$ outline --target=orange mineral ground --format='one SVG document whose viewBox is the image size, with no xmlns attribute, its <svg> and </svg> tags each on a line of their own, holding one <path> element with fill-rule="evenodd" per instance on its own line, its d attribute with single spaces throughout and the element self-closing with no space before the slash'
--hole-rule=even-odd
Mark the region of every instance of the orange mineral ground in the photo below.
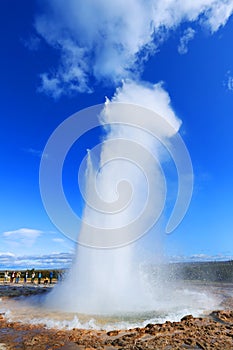
<svg viewBox="0 0 233 350">
<path fill-rule="evenodd" d="M 174 322 L 166 321 L 165 323 L 155 324 L 150 323 L 142 327 L 135 327 L 130 329 L 110 330 L 73 328 L 73 329 L 62 328 L 59 323 L 59 330 L 54 322 L 54 328 L 42 324 L 32 324 L 28 322 L 17 322 L 17 311 L 10 316 L 11 312 L 3 312 L 0 317 L 0 349 L 33 349 L 37 350 L 60 349 L 103 349 L 107 350 L 116 349 L 133 349 L 137 350 L 142 349 L 210 349 L 223 350 L 233 349 L 233 297 L 232 295 L 233 285 L 227 284 L 215 285 L 214 289 L 218 298 L 222 297 L 218 307 L 222 310 L 212 311 L 201 317 L 194 317 L 191 315 L 187 315 L 181 318 L 180 322 Z M 7 286 L 5 289 L 3 285 L 0 289 L 2 298 L 1 302 L 2 306 L 15 307 L 27 298 L 19 296 L 23 294 L 25 295 L 37 294 L 39 289 L 34 287 L 21 287 Z"/>
</svg>

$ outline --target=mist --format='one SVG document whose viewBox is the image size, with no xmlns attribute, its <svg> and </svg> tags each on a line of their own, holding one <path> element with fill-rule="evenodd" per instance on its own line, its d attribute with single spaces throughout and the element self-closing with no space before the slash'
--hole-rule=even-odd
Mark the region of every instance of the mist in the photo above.
<svg viewBox="0 0 233 350">
<path fill-rule="evenodd" d="M 114 95 L 107 98 L 104 108 L 99 116 L 99 120 L 106 132 L 105 140 L 87 153 L 84 197 L 86 203 L 83 212 L 82 225 L 79 233 L 77 251 L 72 267 L 64 283 L 57 285 L 47 298 L 47 304 L 57 309 L 97 315 L 158 310 L 165 307 L 171 309 L 182 308 L 184 304 L 191 307 L 198 301 L 187 291 L 186 296 L 174 293 L 170 297 L 168 291 L 166 272 L 162 266 L 159 252 L 157 262 L 159 273 L 152 276 L 144 267 L 135 243 L 157 223 L 162 215 L 166 199 L 166 180 L 161 166 L 168 156 L 164 149 L 164 144 L 171 148 L 173 140 L 177 140 L 181 122 L 172 107 L 169 95 L 162 83 L 150 84 L 141 80 L 144 63 L 157 52 L 175 28 L 185 22 L 193 23 L 195 21 L 211 33 L 216 31 L 225 24 L 233 10 L 232 1 L 205 0 L 195 1 L 146 1 L 136 0 L 111 2 L 101 1 L 79 1 L 69 0 L 58 2 L 54 0 L 45 2 L 48 9 L 41 8 L 41 13 L 35 20 L 35 27 L 39 35 L 48 44 L 60 52 L 60 60 L 56 71 L 41 73 L 41 90 L 56 99 L 64 94 L 83 93 L 91 93 L 96 83 L 116 88 Z M 179 189 L 183 196 L 177 223 L 186 211 L 190 199 L 192 187 L 192 166 L 181 158 L 183 154 L 173 148 L 173 153 L 176 157 L 175 162 L 178 169 L 183 160 L 183 168 L 180 177 L 182 185 L 191 187 L 186 192 Z M 162 252 L 161 241 L 158 237 L 156 251 Z M 147 113 L 155 115 L 154 120 L 146 118 Z M 136 118 L 140 120 L 139 127 L 134 127 Z M 186 45 L 181 52 L 187 53 Z M 153 132 L 160 136 L 154 139 Z M 193 40 L 194 34 L 187 39 Z M 188 41 L 183 41 L 183 47 Z"/>
<path fill-rule="evenodd" d="M 152 279 L 138 248 L 141 242 L 135 243 L 141 236 L 150 230 L 160 217 L 163 210 L 166 193 L 166 188 L 161 171 L 161 164 L 165 158 L 164 151 L 159 141 L 143 128 L 133 128 L 131 124 L 135 117 L 130 108 L 134 107 L 134 113 L 139 109 L 138 116 L 143 125 L 151 129 L 151 125 L 147 125 L 146 112 L 161 113 L 170 127 L 162 126 L 159 133 L 166 139 L 173 137 L 178 130 L 181 123 L 171 108 L 169 95 L 163 90 L 161 84 L 152 85 L 127 81 L 118 89 L 111 100 L 107 100 L 99 118 L 103 126 L 108 125 L 106 137 L 101 144 L 99 162 L 94 162 L 96 149 L 89 151 L 87 157 L 86 183 L 85 200 L 86 204 L 83 214 L 83 224 L 80 231 L 76 257 L 70 272 L 64 283 L 56 287 L 48 297 L 47 302 L 52 308 L 99 315 L 159 310 L 162 296 L 165 292 L 165 270 Z M 162 263 L 162 239 L 156 238 L 157 264 Z M 137 101 L 142 101 L 142 107 L 136 105 Z M 123 107 L 119 115 L 118 103 Z M 91 232 L 90 225 L 94 228 Z"/>
</svg>

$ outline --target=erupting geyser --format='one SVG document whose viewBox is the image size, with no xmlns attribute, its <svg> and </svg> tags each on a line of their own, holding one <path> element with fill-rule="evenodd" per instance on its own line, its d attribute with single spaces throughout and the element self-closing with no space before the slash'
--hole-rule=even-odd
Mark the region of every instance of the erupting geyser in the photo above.
<svg viewBox="0 0 233 350">
<path fill-rule="evenodd" d="M 137 312 L 154 310 L 158 308 L 163 292 L 163 281 L 167 278 L 159 279 L 151 287 L 151 277 L 144 271 L 133 242 L 153 227 L 158 220 L 162 213 L 166 196 L 166 183 L 160 163 L 166 158 L 164 149 L 166 145 L 172 149 L 169 145 L 179 129 L 180 123 L 170 107 L 169 95 L 162 89 L 160 84 L 152 86 L 144 86 L 128 81 L 116 93 L 111 102 L 107 101 L 98 118 L 108 133 L 103 142 L 87 154 L 85 175 L 86 181 L 83 193 L 86 203 L 83 213 L 82 224 L 77 240 L 82 244 L 78 245 L 76 258 L 70 271 L 64 282 L 56 287 L 48 297 L 47 302 L 52 308 L 91 314 L 113 314 L 125 312 Z M 181 209 L 174 221 L 181 221 L 190 197 L 186 192 L 186 199 L 180 202 Z M 135 105 L 140 95 L 141 106 Z M 157 112 L 163 117 L 158 117 Z"/>
<path fill-rule="evenodd" d="M 183 310 L 184 314 L 203 306 L 202 298 L 194 293 L 183 290 L 181 294 L 167 285 L 165 269 L 154 275 L 153 280 L 148 269 L 144 269 L 135 241 L 148 231 L 153 232 L 156 223 L 162 232 L 171 233 L 178 225 L 186 213 L 192 194 L 193 179 L 191 162 L 185 146 L 178 132 L 181 123 L 171 108 L 169 96 L 161 83 L 154 85 L 141 80 L 144 63 L 157 52 L 175 28 L 185 29 L 178 50 L 186 54 L 188 41 L 193 38 L 197 28 L 187 28 L 188 23 L 208 26 L 213 33 L 223 26 L 232 11 L 231 1 L 168 1 L 87 1 L 65 0 L 59 1 L 45 1 L 45 10 L 36 18 L 35 27 L 40 36 L 60 53 L 59 66 L 52 72 L 41 74 L 41 89 L 55 98 L 59 98 L 62 94 L 93 92 L 98 86 L 118 87 L 113 98 L 100 108 L 87 109 L 82 115 L 82 121 L 76 114 L 63 122 L 50 137 L 41 160 L 40 183 L 42 198 L 49 217 L 60 231 L 79 243 L 73 265 L 64 282 L 56 286 L 46 299 L 47 305 L 56 309 L 93 314 L 110 314 L 156 310 Z M 106 132 L 105 140 L 88 153 L 80 168 L 79 181 L 85 202 L 82 220 L 73 212 L 64 196 L 62 181 L 62 166 L 69 150 L 79 136 L 101 124 Z M 163 210 L 166 200 L 166 178 L 163 172 L 163 166 L 170 156 L 177 171 L 178 184 L 176 202 L 168 220 Z M 153 60 L 143 76 L 156 79 L 158 71 Z M 98 123 L 89 120 L 91 112 L 98 112 Z M 162 266 L 159 255 L 160 243 L 159 238 L 156 247 L 158 266 Z M 208 308 L 207 298 L 204 302 Z"/>
</svg>

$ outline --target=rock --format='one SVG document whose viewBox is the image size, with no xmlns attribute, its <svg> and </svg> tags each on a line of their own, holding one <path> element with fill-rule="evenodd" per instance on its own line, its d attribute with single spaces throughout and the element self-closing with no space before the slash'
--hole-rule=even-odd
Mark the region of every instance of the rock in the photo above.
<svg viewBox="0 0 233 350">
<path fill-rule="evenodd" d="M 188 345 L 195 345 L 196 344 L 196 340 L 195 342 L 192 338 L 188 338 L 186 339 L 185 339 L 184 343 Z"/>
<path fill-rule="evenodd" d="M 6 350 L 10 348 L 5 345 L 7 344 L 1 343 L 0 343 L 0 350 Z"/>
<path fill-rule="evenodd" d="M 119 330 L 115 330 L 107 332 L 107 335 L 110 336 L 115 336 L 119 334 Z"/>
<path fill-rule="evenodd" d="M 144 327 L 147 328 L 149 328 L 150 329 L 154 327 L 154 324 L 148 324 Z"/>
<path fill-rule="evenodd" d="M 188 315 L 184 316 L 182 319 L 181 317 L 181 322 L 186 321 L 193 320 L 194 319 L 192 315 Z"/>
<path fill-rule="evenodd" d="M 197 345 L 200 349 L 207 350 L 207 346 L 202 342 L 201 341 L 197 341 L 196 343 L 196 347 Z"/>
</svg>

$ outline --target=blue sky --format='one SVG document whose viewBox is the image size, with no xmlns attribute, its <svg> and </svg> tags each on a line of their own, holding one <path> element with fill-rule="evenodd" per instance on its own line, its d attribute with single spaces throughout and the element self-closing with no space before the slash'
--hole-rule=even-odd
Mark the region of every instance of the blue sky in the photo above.
<svg viewBox="0 0 233 350">
<path fill-rule="evenodd" d="M 118 8 L 112 8 L 101 1 L 87 2 L 61 1 L 58 9 L 57 1 L 2 0 L 0 41 L 1 45 L 0 65 L 1 75 L 0 85 L 1 99 L 0 107 L 1 119 L 1 175 L 0 182 L 1 204 L 0 227 L 0 267 L 19 262 L 32 265 L 33 261 L 21 258 L 28 256 L 51 257 L 49 264 L 67 265 L 76 246 L 58 231 L 48 218 L 41 201 L 39 187 L 39 167 L 41 154 L 50 135 L 61 122 L 74 113 L 84 108 L 105 101 L 105 96 L 111 98 L 123 79 L 134 79 L 155 84 L 162 81 L 164 90 L 169 94 L 173 110 L 182 121 L 180 132 L 191 155 L 195 178 L 193 198 L 189 210 L 181 224 L 172 235 L 166 237 L 165 249 L 169 255 L 208 258 L 233 258 L 233 214 L 233 164 L 232 160 L 233 144 L 232 134 L 233 126 L 233 32 L 232 1 L 198 1 L 195 9 L 189 8 L 188 1 L 183 1 L 178 9 L 171 2 L 151 1 L 145 3 L 135 0 L 125 4 L 120 0 Z M 92 6 L 99 11 L 98 22 L 106 23 L 106 30 L 101 39 L 93 34 L 99 25 L 94 19 Z M 79 145 L 82 152 L 96 144 L 101 136 L 97 131 Z M 115 17 L 125 23 L 125 38 L 118 26 L 113 27 Z M 149 18 L 149 4 L 159 5 L 154 19 Z M 121 53 L 113 51 L 111 34 L 118 45 L 122 44 Z M 72 202 L 73 182 L 72 177 L 66 190 Z M 152 236 L 141 241 L 145 247 L 155 243 Z M 81 211 L 81 200 L 77 197 L 77 208 Z M 60 252 L 67 258 L 57 262 Z M 154 25 L 153 30 L 147 26 L 150 21 Z M 128 11 L 132 4 L 135 11 Z M 75 11 L 82 13 L 75 17 Z M 137 31 L 133 26 L 136 21 Z M 75 50 L 82 46 L 83 50 Z M 139 62 L 142 55 L 144 60 Z M 74 171 L 71 163 L 70 170 Z"/>
</svg>

